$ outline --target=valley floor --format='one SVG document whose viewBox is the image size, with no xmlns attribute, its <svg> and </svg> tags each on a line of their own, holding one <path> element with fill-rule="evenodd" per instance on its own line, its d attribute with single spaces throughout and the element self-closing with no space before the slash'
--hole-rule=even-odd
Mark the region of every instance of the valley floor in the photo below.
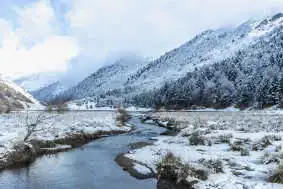
<svg viewBox="0 0 283 189">
<path fill-rule="evenodd" d="M 279 166 L 283 159 L 283 153 L 282 149 L 283 141 L 283 117 L 280 111 L 271 112 L 267 111 L 250 112 L 161 112 L 152 114 L 146 122 L 152 122 L 152 120 L 160 120 L 160 124 L 167 126 L 171 125 L 180 130 L 176 136 L 163 136 L 157 137 L 153 145 L 133 150 L 124 155 L 124 156 L 149 167 L 157 173 L 157 163 L 166 163 L 163 157 L 171 153 L 176 157 L 181 159 L 182 163 L 187 165 L 194 170 L 202 170 L 207 173 L 208 177 L 204 179 L 195 177 L 193 171 L 186 172 L 186 180 L 190 183 L 196 183 L 193 188 L 203 189 L 282 189 L 283 185 L 269 182 L 272 175 L 281 172 L 281 184 L 282 182 L 282 171 Z M 137 167 L 140 172 L 144 172 L 143 167 Z M 177 175 L 181 177 L 183 174 L 177 171 Z M 170 170 L 166 170 L 171 174 Z"/>
<path fill-rule="evenodd" d="M 89 140 L 95 139 L 104 136 L 102 135 L 121 133 L 130 131 L 133 128 L 126 126 L 118 127 L 116 121 L 116 112 L 73 112 L 60 113 L 32 112 L 15 112 L 8 114 L 4 114 L 0 115 L 0 169 L 13 164 L 29 161 L 30 156 L 40 151 L 40 153 L 45 153 L 68 150 Z M 27 132 L 27 127 L 25 126 L 29 124 L 31 125 L 37 122 L 37 120 L 40 120 L 38 125 L 35 129 L 35 132 L 29 137 L 28 142 L 23 142 Z M 21 153 L 16 153 L 18 149 Z M 26 149 L 30 147 L 32 149 Z"/>
</svg>

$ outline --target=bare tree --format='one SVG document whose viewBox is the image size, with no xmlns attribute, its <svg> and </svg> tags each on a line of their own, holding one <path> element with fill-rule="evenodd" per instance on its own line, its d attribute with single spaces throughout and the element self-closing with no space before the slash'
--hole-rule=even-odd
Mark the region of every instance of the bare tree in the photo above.
<svg viewBox="0 0 283 189">
<path fill-rule="evenodd" d="M 43 128 L 39 129 L 38 126 L 43 123 L 44 123 L 44 121 L 48 120 L 56 116 L 46 116 L 46 111 L 43 111 L 38 114 L 35 119 L 36 120 L 31 119 L 29 115 L 29 111 L 27 108 L 26 113 L 26 125 L 25 123 L 26 130 L 26 134 L 24 138 L 24 141 L 27 141 L 33 133 L 38 132 L 43 130 Z"/>
</svg>

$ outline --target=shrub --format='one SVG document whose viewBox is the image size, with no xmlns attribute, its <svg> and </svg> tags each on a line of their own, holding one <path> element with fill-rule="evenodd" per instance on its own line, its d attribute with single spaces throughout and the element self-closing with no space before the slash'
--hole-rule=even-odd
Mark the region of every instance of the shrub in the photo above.
<svg viewBox="0 0 283 189">
<path fill-rule="evenodd" d="M 196 132 L 193 132 L 189 138 L 189 141 L 191 145 L 205 145 L 205 138 L 203 134 L 199 131 L 194 131 Z"/>
<path fill-rule="evenodd" d="M 117 111 L 117 115 L 116 119 L 118 123 L 119 126 L 123 126 L 130 118 L 131 117 L 130 115 L 125 109 L 119 108 Z"/>
<path fill-rule="evenodd" d="M 170 180 L 176 183 L 185 183 L 189 185 L 191 184 L 189 183 L 185 180 L 189 177 L 195 179 L 195 181 L 199 179 L 204 180 L 206 180 L 208 176 L 208 172 L 207 171 L 202 169 L 198 169 L 188 164 L 182 162 L 181 159 L 170 152 L 168 152 L 156 165 L 157 175 L 161 178 Z"/>
<path fill-rule="evenodd" d="M 281 141 L 282 139 L 283 138 L 279 135 L 269 135 L 265 136 L 267 138 L 271 141 Z"/>
<path fill-rule="evenodd" d="M 265 164 L 276 163 L 280 163 L 280 162 L 283 158 L 283 153 L 281 152 L 266 152 L 263 157 L 262 162 Z"/>
<path fill-rule="evenodd" d="M 49 112 L 53 111 L 53 109 L 52 105 L 48 105 L 47 108 L 48 113 Z"/>
<path fill-rule="evenodd" d="M 282 149 L 282 145 L 277 145 L 275 150 L 276 152 L 280 152 Z"/>
<path fill-rule="evenodd" d="M 223 134 L 225 135 L 220 135 L 219 137 L 219 141 L 220 143 L 224 143 L 229 144 L 230 143 L 230 139 L 234 137 L 233 136 L 232 134 Z"/>
<path fill-rule="evenodd" d="M 245 144 L 243 140 L 237 140 L 232 143 L 230 143 L 230 150 L 233 151 L 238 151 L 239 152 L 243 149 Z"/>
<path fill-rule="evenodd" d="M 169 152 L 156 164 L 156 169 L 158 174 L 160 177 L 169 179 L 175 181 L 177 181 L 178 177 L 177 172 L 178 169 L 182 163 L 180 158 L 175 156 L 173 153 Z"/>
<path fill-rule="evenodd" d="M 194 119 L 194 123 L 193 124 L 195 129 L 202 128 L 206 126 L 206 124 L 202 119 L 201 121 L 200 117 Z"/>
<path fill-rule="evenodd" d="M 272 145 L 272 143 L 270 137 L 266 136 L 264 137 L 260 140 L 254 143 L 252 147 L 253 150 L 256 151 L 262 150 L 270 145 Z"/>
<path fill-rule="evenodd" d="M 283 164 L 280 164 L 277 169 L 276 169 L 274 173 L 269 179 L 270 182 L 274 183 L 283 184 Z"/>
<path fill-rule="evenodd" d="M 248 148 L 241 148 L 240 152 L 241 154 L 241 156 L 249 156 L 250 154 L 250 152 Z"/>
<path fill-rule="evenodd" d="M 219 159 L 207 159 L 209 160 L 203 158 L 199 160 L 200 163 L 211 170 L 212 170 L 213 173 L 223 173 L 223 162 Z"/>
</svg>

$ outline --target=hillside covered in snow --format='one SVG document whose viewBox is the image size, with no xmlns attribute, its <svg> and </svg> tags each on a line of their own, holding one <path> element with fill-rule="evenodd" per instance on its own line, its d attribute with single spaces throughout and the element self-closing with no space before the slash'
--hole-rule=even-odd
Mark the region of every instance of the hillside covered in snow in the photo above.
<svg viewBox="0 0 283 189">
<path fill-rule="evenodd" d="M 237 26 L 205 31 L 179 47 L 166 53 L 156 60 L 148 62 L 139 57 L 133 56 L 123 57 L 112 64 L 101 68 L 68 90 L 56 82 L 33 94 L 42 101 L 51 101 L 55 98 L 66 101 L 75 100 L 77 104 L 94 104 L 98 106 L 117 106 L 121 105 L 154 108 L 164 107 L 173 109 L 198 107 L 223 108 L 234 106 L 245 109 L 249 107 L 264 108 L 276 105 L 282 105 L 283 81 L 282 77 L 283 53 L 283 14 L 279 14 L 259 20 L 249 20 Z"/>
<path fill-rule="evenodd" d="M 195 106 L 218 108 L 225 108 L 231 106 L 236 106 L 240 108 L 254 107 L 255 108 L 264 108 L 276 105 L 281 105 L 283 86 L 282 71 L 283 59 L 283 31 L 283 14 L 280 13 L 273 16 L 260 20 L 250 20 L 238 26 L 205 31 L 188 42 L 169 52 L 129 74 L 131 72 L 117 72 L 117 66 L 121 71 L 119 63 L 114 64 L 110 68 L 105 68 L 95 73 L 77 86 L 72 90 L 68 91 L 68 95 L 71 95 L 73 99 L 84 99 L 84 101 L 97 101 L 104 105 L 122 104 L 143 107 L 163 107 L 175 109 L 178 108 L 191 108 Z M 120 73 L 119 77 L 112 73 Z"/>
<path fill-rule="evenodd" d="M 8 112 L 11 111 L 16 110 L 20 110 L 24 109 L 28 107 L 32 109 L 42 109 L 43 107 L 41 104 L 28 93 L 23 89 L 15 84 L 7 80 L 3 79 L 0 78 L 0 113 Z"/>
<path fill-rule="evenodd" d="M 197 106 L 219 108 L 225 108 L 231 106 L 236 106 L 240 108 L 254 107 L 255 108 L 264 108 L 276 105 L 282 106 L 283 88 L 283 14 L 278 14 L 273 17 L 266 19 L 260 22 L 246 23 L 231 31 L 225 32 L 224 36 L 230 36 L 230 43 L 228 46 L 224 45 L 221 54 L 220 59 L 215 59 L 215 53 L 209 54 L 210 58 L 206 61 L 213 63 L 204 65 L 201 67 L 195 67 L 193 71 L 187 72 L 185 76 L 177 80 L 167 81 L 161 88 L 144 92 L 135 96 L 133 103 L 142 106 L 149 106 L 173 108 L 189 108 L 193 106 Z M 231 38 L 231 33 L 239 33 L 239 28 L 245 28 L 246 33 L 241 33 L 241 39 L 237 39 Z M 150 74 L 153 69 L 150 69 L 143 74 Z M 138 76 L 136 81 L 142 80 Z M 240 46 L 236 44 L 240 44 L 237 42 L 241 42 Z"/>
<path fill-rule="evenodd" d="M 71 89 L 65 91 L 63 94 L 59 95 L 59 98 L 70 99 L 74 100 L 77 99 L 83 99 L 85 98 L 93 100 L 94 99 L 102 98 L 112 93 L 117 93 L 124 88 L 124 84 L 131 75 L 136 73 L 140 69 L 147 64 L 147 61 L 140 57 L 133 55 L 129 55 L 122 57 L 116 61 L 112 64 L 103 67 L 79 83 L 75 87 L 69 88 Z"/>
<path fill-rule="evenodd" d="M 47 86 L 35 91 L 31 92 L 32 95 L 37 99 L 41 101 L 45 101 L 46 102 L 51 101 L 59 95 L 65 91 L 69 88 L 68 85 L 66 85 L 60 81 L 57 81 Z"/>
</svg>

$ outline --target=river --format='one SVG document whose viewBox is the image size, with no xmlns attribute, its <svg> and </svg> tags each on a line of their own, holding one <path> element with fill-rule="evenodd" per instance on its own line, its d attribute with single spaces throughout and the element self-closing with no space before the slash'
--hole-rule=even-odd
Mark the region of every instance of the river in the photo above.
<svg viewBox="0 0 283 189">
<path fill-rule="evenodd" d="M 151 125 L 141 123 L 138 118 L 134 118 L 129 122 L 137 128 L 132 132 L 120 135 L 103 138 L 92 142 L 68 152 L 64 152 L 49 156 L 44 156 L 39 158 L 33 163 L 26 167 L 10 170 L 5 170 L 0 173 L 0 189 L 156 189 L 156 179 L 138 180 L 132 177 L 118 166 L 114 160 L 117 155 L 122 152 L 126 152 L 130 150 L 129 145 L 136 142 L 147 141 L 151 138 L 156 136 L 165 131 L 165 129 Z"/>
</svg>

